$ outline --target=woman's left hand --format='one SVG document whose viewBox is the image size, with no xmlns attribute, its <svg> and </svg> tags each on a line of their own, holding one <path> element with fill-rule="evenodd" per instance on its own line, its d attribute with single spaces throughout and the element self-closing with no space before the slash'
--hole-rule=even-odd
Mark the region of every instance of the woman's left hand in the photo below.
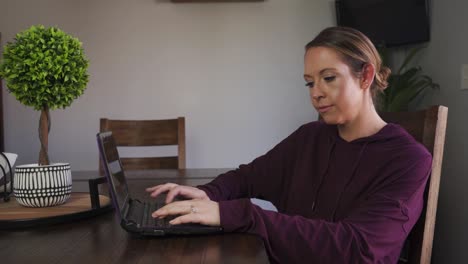
<svg viewBox="0 0 468 264">
<path fill-rule="evenodd" d="M 154 212 L 151 214 L 154 218 L 158 217 L 163 218 L 170 215 L 180 215 L 180 216 L 170 221 L 170 224 L 174 225 L 188 223 L 196 223 L 213 226 L 220 226 L 220 222 L 219 203 L 209 200 L 194 199 L 192 200 L 177 201 L 168 204 Z"/>
</svg>

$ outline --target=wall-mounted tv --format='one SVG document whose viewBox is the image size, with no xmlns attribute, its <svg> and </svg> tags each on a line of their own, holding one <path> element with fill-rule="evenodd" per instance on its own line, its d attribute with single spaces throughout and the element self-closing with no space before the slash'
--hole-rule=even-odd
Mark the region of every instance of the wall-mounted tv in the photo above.
<svg viewBox="0 0 468 264">
<path fill-rule="evenodd" d="M 338 26 L 345 26 L 354 28 L 366 34 L 373 42 L 377 46 L 392 47 L 426 42 L 430 40 L 430 26 L 428 6 L 428 0 L 335 0 L 337 19 Z"/>
</svg>

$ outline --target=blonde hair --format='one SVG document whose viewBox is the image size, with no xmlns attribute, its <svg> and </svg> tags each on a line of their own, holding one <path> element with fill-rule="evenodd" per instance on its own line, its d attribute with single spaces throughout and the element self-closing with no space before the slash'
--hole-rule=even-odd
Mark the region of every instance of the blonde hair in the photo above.
<svg viewBox="0 0 468 264">
<path fill-rule="evenodd" d="M 330 48 L 338 52 L 343 60 L 357 77 L 360 77 L 366 64 L 373 64 L 375 68 L 375 77 L 370 89 L 374 104 L 376 104 L 377 94 L 383 92 L 388 85 L 387 80 L 391 72 L 390 69 L 382 64 L 382 60 L 374 45 L 369 39 L 369 38 L 359 31 L 352 28 L 344 27 L 330 27 L 323 30 L 310 42 L 305 47 L 306 51 L 314 47 L 325 47 Z"/>
</svg>

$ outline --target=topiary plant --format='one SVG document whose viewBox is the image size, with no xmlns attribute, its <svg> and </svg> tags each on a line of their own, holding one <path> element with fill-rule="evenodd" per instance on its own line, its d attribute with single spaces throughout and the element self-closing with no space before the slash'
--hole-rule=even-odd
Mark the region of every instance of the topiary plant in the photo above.
<svg viewBox="0 0 468 264">
<path fill-rule="evenodd" d="M 81 42 L 77 39 L 57 28 L 53 27 L 46 28 L 39 24 L 17 34 L 14 42 L 6 44 L 3 54 L 3 61 L 0 61 L 0 76 L 5 79 L 8 91 L 13 94 L 18 101 L 25 105 L 41 111 L 39 126 L 39 135 L 41 146 L 38 165 L 49 165 L 48 148 L 48 135 L 50 128 L 50 119 L 49 110 L 60 108 L 65 108 L 71 105 L 72 101 L 84 93 L 89 76 L 87 72 L 88 61 L 84 55 Z"/>
</svg>

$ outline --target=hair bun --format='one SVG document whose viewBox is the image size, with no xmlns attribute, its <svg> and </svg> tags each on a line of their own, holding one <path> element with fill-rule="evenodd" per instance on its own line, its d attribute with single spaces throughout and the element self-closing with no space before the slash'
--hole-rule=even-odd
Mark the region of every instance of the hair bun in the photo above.
<svg viewBox="0 0 468 264">
<path fill-rule="evenodd" d="M 386 89 L 388 85 L 388 81 L 387 81 L 391 73 L 391 69 L 385 66 L 381 66 L 380 70 L 376 73 L 375 80 L 375 85 L 377 86 L 376 88 L 381 91 L 382 91 Z"/>
</svg>

